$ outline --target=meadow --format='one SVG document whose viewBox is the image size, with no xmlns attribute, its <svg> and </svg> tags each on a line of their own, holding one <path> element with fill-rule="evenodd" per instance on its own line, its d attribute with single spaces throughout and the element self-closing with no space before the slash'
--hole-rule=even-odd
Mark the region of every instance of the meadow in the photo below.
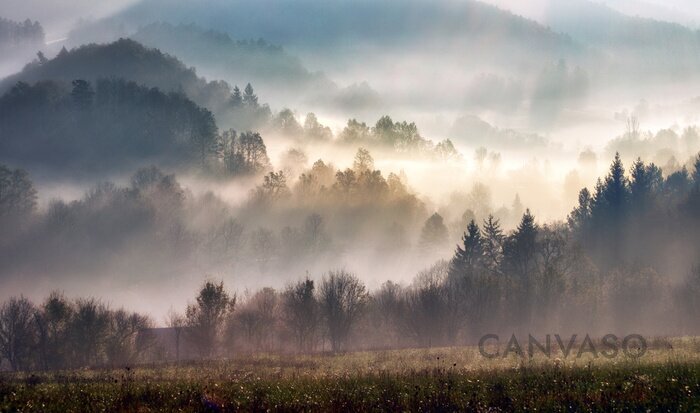
<svg viewBox="0 0 700 413">
<path fill-rule="evenodd" d="M 476 347 L 461 347 L 357 352 L 338 355 L 241 355 L 229 360 L 181 363 L 177 365 L 152 365 L 39 373 L 5 373 L 0 376 L 0 412 L 27 411 L 54 412 L 78 411 L 101 412 L 109 411 L 132 412 L 170 411 L 192 412 L 245 411 L 508 411 L 698 411 L 700 407 L 700 340 L 693 338 L 678 338 L 671 340 L 653 340 L 642 358 L 631 358 L 624 355 L 611 359 L 586 354 L 580 358 L 536 355 L 532 358 L 513 355 L 491 359 L 482 357 Z"/>
</svg>

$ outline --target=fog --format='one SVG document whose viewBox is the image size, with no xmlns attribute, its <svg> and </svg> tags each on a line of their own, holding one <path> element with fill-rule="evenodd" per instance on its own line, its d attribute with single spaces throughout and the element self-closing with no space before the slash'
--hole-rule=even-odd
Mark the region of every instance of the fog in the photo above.
<svg viewBox="0 0 700 413">
<path fill-rule="evenodd" d="M 39 303 L 56 289 L 73 298 L 93 296 L 116 308 L 122 306 L 151 316 L 159 326 L 170 308 L 182 312 L 206 280 L 223 281 L 228 289 L 250 299 L 265 286 L 281 290 L 307 276 L 319 283 L 330 271 L 341 269 L 357 276 L 377 304 L 395 281 L 407 315 L 424 289 L 448 296 L 454 286 L 476 303 L 486 296 L 500 304 L 460 333 L 466 341 L 480 328 L 563 328 L 585 305 L 601 304 L 601 322 L 578 320 L 596 331 L 628 321 L 645 331 L 662 333 L 687 328 L 684 315 L 678 325 L 666 326 L 668 319 L 686 309 L 671 306 L 697 278 L 697 249 L 700 124 L 700 38 L 695 28 L 696 8 L 690 1 L 508 1 L 421 1 L 213 0 L 197 1 L 127 0 L 107 3 L 9 0 L 0 6 L 5 30 L 0 32 L 0 49 L 9 51 L 0 65 L 0 210 L 0 302 L 21 294 Z M 466 236 L 471 221 L 483 231 L 490 216 L 501 226 L 493 261 L 464 266 L 458 247 L 471 252 Z M 627 314 L 651 295 L 661 310 L 647 308 L 648 324 Z M 627 284 L 634 282 L 663 290 L 663 298 L 641 287 L 638 296 L 622 297 Z M 520 319 L 507 308 L 511 299 L 530 308 L 532 319 Z M 561 319 L 544 319 L 534 304 L 546 298 L 548 311 L 562 309 Z M 423 346 L 428 322 L 409 328 Z M 439 343 L 452 343 L 459 338 L 441 331 Z M 388 346 L 387 342 L 360 343 L 356 346 Z M 567 309 L 567 296 L 578 305 Z"/>
</svg>

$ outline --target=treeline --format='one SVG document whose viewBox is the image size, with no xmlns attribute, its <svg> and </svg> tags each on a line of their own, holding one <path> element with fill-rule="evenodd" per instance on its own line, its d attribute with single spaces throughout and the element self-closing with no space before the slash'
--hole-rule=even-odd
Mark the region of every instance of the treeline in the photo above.
<svg viewBox="0 0 700 413">
<path fill-rule="evenodd" d="M 223 127 L 235 127 L 242 130 L 255 129 L 268 121 L 271 116 L 269 106 L 257 103 L 257 97 L 251 96 L 246 105 L 236 106 L 234 88 L 224 81 L 208 81 L 198 76 L 193 68 L 188 68 L 176 58 L 156 49 L 148 48 L 135 41 L 128 39 L 120 39 L 112 43 L 84 45 L 70 50 L 64 48 L 52 59 L 40 58 L 29 64 L 20 72 L 4 79 L 0 83 L 0 91 L 6 92 L 19 82 L 31 84 L 48 80 L 70 82 L 76 79 L 82 79 L 93 83 L 102 78 L 122 78 L 150 88 L 157 88 L 167 93 L 174 92 L 183 94 L 198 105 L 211 111 L 222 122 Z"/>
<path fill-rule="evenodd" d="M 20 82 L 0 98 L 0 149 L 4 160 L 21 164 L 60 167 L 72 166 L 82 171 L 103 171 L 149 160 L 173 164 L 193 164 L 208 156 L 218 131 L 211 112 L 198 106 L 182 94 L 161 92 L 158 88 L 149 88 L 121 79 L 100 79 L 93 83 L 78 78 L 69 85 L 61 82 L 45 81 L 31 85 Z"/>
<path fill-rule="evenodd" d="M 436 144 L 432 141 L 422 136 L 414 122 L 400 121 L 395 121 L 388 115 L 383 116 L 372 126 L 351 118 L 336 138 L 329 128 L 321 124 L 312 112 L 306 115 L 303 126 L 298 122 L 293 112 L 288 109 L 284 109 L 272 119 L 271 124 L 272 129 L 293 138 L 302 138 L 306 142 L 333 141 L 344 145 L 368 147 L 372 149 L 388 149 L 397 153 L 431 157 L 440 160 L 453 160 L 460 159 L 461 155 L 448 138 Z"/>
<path fill-rule="evenodd" d="M 319 159 L 312 167 L 300 170 L 301 179 L 294 185 L 288 185 L 285 171 L 270 172 L 250 193 L 246 202 L 236 210 L 212 193 L 196 196 L 181 186 L 175 177 L 153 167 L 138 169 L 127 186 L 102 181 L 79 199 L 69 202 L 54 200 L 43 210 L 36 209 L 36 191 L 26 172 L 3 167 L 4 178 L 0 181 L 0 220 L 7 230 L 0 241 L 1 272 L 6 275 L 27 271 L 35 273 L 51 267 L 53 275 L 105 271 L 126 266 L 128 262 L 148 262 L 169 267 L 195 258 L 214 272 L 233 267 L 244 273 L 265 273 L 287 270 L 291 267 L 300 271 L 311 268 L 326 260 L 336 260 L 362 246 L 381 249 L 386 254 L 401 253 L 412 247 L 416 230 L 426 215 L 425 206 L 408 188 L 405 178 L 392 173 L 385 177 L 375 167 L 368 151 L 361 148 L 351 169 L 339 170 Z M 220 167 L 241 171 L 257 171 L 270 166 L 260 135 L 245 132 L 239 136 L 231 134 L 223 149 Z M 446 233 L 438 241 L 444 246 L 447 241 Z M 297 169 L 305 163 L 293 162 Z"/>
<path fill-rule="evenodd" d="M 167 94 L 174 92 L 183 94 L 198 105 L 211 111 L 223 129 L 234 128 L 240 131 L 251 130 L 279 132 L 293 138 L 304 138 L 309 141 L 328 140 L 334 138 L 330 128 L 321 125 L 313 113 L 307 116 L 302 126 L 290 109 L 284 109 L 274 115 L 267 104 L 260 103 L 251 85 L 247 84 L 242 90 L 223 81 L 208 81 L 197 76 L 195 70 L 187 67 L 175 57 L 163 53 L 157 49 L 148 48 L 131 39 L 121 39 L 112 43 L 84 45 L 70 50 L 63 49 L 54 59 L 40 58 L 27 66 L 19 73 L 0 82 L 0 90 L 9 91 L 19 82 L 30 84 L 51 80 L 65 83 L 80 79 L 95 84 L 99 79 L 122 78 L 150 88 L 157 88 Z M 449 140 L 435 144 L 420 135 L 415 123 L 395 122 L 388 116 L 384 116 L 372 127 L 352 119 L 339 137 L 340 141 L 355 145 L 379 146 L 405 152 L 419 153 L 427 151 L 438 156 L 452 157 L 458 154 Z"/>
<path fill-rule="evenodd" d="M 41 305 L 37 306 L 24 297 L 10 299 L 0 307 L 0 350 L 3 360 L 14 370 L 45 370 L 107 365 L 116 366 L 128 365 L 144 360 L 140 358 L 153 344 L 153 339 L 143 334 L 153 323 L 148 317 L 121 309 L 113 310 L 95 299 L 77 299 L 71 302 L 60 293 L 52 293 Z"/>
<path fill-rule="evenodd" d="M 0 17 L 0 51 L 8 52 L 23 46 L 43 46 L 45 37 L 44 29 L 38 21 L 32 21 L 28 19 L 22 22 L 18 22 Z"/>
<path fill-rule="evenodd" d="M 504 231 L 496 218 L 489 217 L 481 223 L 471 220 L 450 261 L 439 261 L 417 275 L 408 286 L 389 281 L 370 293 L 357 276 L 345 270 L 327 272 L 319 281 L 308 278 L 293 282 L 280 291 L 268 287 L 236 297 L 220 284 L 206 284 L 195 301 L 181 314 L 170 314 L 170 332 L 179 331 L 190 349 L 188 357 L 213 357 L 241 351 L 339 351 L 368 348 L 470 344 L 485 333 L 542 332 L 605 334 L 611 331 L 650 334 L 696 334 L 699 326 L 700 271 L 697 249 L 700 224 L 700 155 L 690 172 L 683 169 L 665 177 L 655 165 L 636 161 L 628 174 L 616 156 L 607 175 L 599 181 L 593 193 L 582 189 L 579 206 L 572 211 L 567 222 L 541 225 L 527 209 L 514 231 Z M 113 236 L 117 228 L 137 228 L 163 236 L 170 227 L 179 247 L 195 241 L 186 228 L 142 223 L 169 223 L 167 216 L 187 196 L 172 177 L 148 168 L 134 175 L 131 188 L 99 187 L 81 202 L 51 208 L 42 224 L 61 229 L 69 238 L 26 237 L 32 248 L 5 248 L 4 263 L 17 252 L 42 248 L 37 240 L 49 243 L 45 250 L 60 254 L 109 242 L 110 251 L 125 241 Z M 224 259 L 236 264 L 257 251 L 256 265 L 285 267 L 292 278 L 301 273 L 288 265 L 304 256 L 316 261 L 338 233 L 328 229 L 321 215 L 309 215 L 301 230 L 283 227 L 278 236 L 261 228 L 243 243 L 243 226 L 235 221 L 213 223 L 210 242 L 201 244 L 211 253 L 222 247 Z M 304 174 L 322 176 L 329 181 L 301 200 L 340 198 L 339 205 L 370 201 L 374 190 L 388 191 L 390 185 L 372 184 L 372 169 L 371 156 L 361 149 L 351 170 L 328 173 L 326 164 L 318 163 Z M 5 217 L 31 213 L 36 195 L 23 172 L 3 169 L 0 203 L 6 207 Z M 31 317 L 7 317 L 0 328 L 26 332 L 28 346 L 4 341 L 5 348 L 38 349 L 37 309 L 20 298 L 5 302 L 1 314 L 14 314 L 17 306 L 30 309 Z M 288 203 L 303 186 L 287 188 L 282 172 L 269 173 L 261 186 L 250 195 L 257 211 Z M 420 248 L 447 248 L 447 228 L 436 213 L 424 222 L 419 242 Z M 110 362 L 105 339 L 91 360 L 80 362 L 102 364 Z M 141 360 L 173 359 L 153 344 Z M 280 245 L 296 247 L 289 256 L 280 255 Z M 86 242 L 77 249 L 64 241 L 70 239 Z M 101 211 L 117 211 L 125 215 L 101 215 Z M 347 177 L 364 175 L 364 184 Z M 13 323 L 17 320 L 28 320 L 21 329 Z M 42 366 L 36 359 L 23 366 Z M 244 210 L 240 222 L 247 222 Z"/>
<path fill-rule="evenodd" d="M 269 44 L 264 39 L 252 40 L 234 40 L 227 33 L 208 30 L 193 24 L 182 24 L 174 25 L 162 22 L 149 24 L 140 28 L 130 37 L 144 44 L 178 56 L 186 61 L 195 62 L 205 62 L 207 69 L 233 78 L 252 79 L 254 83 L 263 81 L 284 88 L 291 88 L 297 93 L 301 92 L 303 87 L 335 86 L 321 74 L 312 73 L 306 69 L 298 58 L 290 55 L 279 46 Z"/>
</svg>

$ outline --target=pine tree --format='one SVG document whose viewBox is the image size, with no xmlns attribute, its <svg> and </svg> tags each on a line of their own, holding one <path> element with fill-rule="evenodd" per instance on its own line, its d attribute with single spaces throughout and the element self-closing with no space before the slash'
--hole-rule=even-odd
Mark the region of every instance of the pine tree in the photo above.
<svg viewBox="0 0 700 413">
<path fill-rule="evenodd" d="M 700 188 L 700 152 L 696 157 L 694 161 L 692 177 L 693 184 L 696 188 Z"/>
<path fill-rule="evenodd" d="M 501 229 L 499 220 L 494 218 L 493 215 L 489 215 L 489 217 L 484 221 L 482 242 L 484 254 L 485 265 L 492 274 L 496 274 L 500 271 L 500 267 L 502 259 L 504 235 L 502 229 Z"/>
<path fill-rule="evenodd" d="M 510 270 L 517 276 L 523 278 L 529 277 L 534 265 L 537 241 L 538 226 L 535 224 L 534 217 L 528 208 L 522 217 L 522 219 L 515 232 L 508 238 L 504 244 L 504 257 L 508 262 Z"/>
<path fill-rule="evenodd" d="M 463 246 L 458 245 L 450 266 L 450 273 L 457 275 L 461 275 L 474 276 L 483 263 L 484 256 L 483 242 L 480 229 L 473 219 L 467 226 L 467 232 L 462 235 Z"/>
<path fill-rule="evenodd" d="M 244 89 L 244 94 L 242 98 L 243 104 L 249 107 L 255 108 L 259 108 L 258 98 L 255 94 L 252 86 L 249 82 Z"/>
<path fill-rule="evenodd" d="M 608 173 L 602 185 L 597 188 L 596 199 L 596 206 L 604 209 L 607 215 L 612 215 L 612 217 L 616 217 L 622 214 L 623 210 L 626 206 L 629 199 L 629 186 L 628 181 L 624 174 L 624 168 L 618 152 L 615 157 Z"/>
<path fill-rule="evenodd" d="M 233 107 L 240 107 L 243 103 L 243 98 L 241 92 L 241 91 L 237 85 L 235 86 L 234 87 L 233 92 L 231 96 L 230 102 Z"/>
<path fill-rule="evenodd" d="M 652 163 L 647 166 L 639 157 L 634 163 L 631 169 L 631 174 L 632 178 L 630 184 L 630 190 L 633 207 L 642 208 L 646 207 L 648 203 L 661 185 L 663 180 L 660 169 Z"/>
<path fill-rule="evenodd" d="M 519 194 L 516 193 L 515 198 L 512 205 L 512 213 L 514 217 L 522 216 L 524 209 L 523 205 L 520 199 Z"/>
<path fill-rule="evenodd" d="M 504 243 L 504 270 L 511 279 L 515 288 L 511 290 L 511 300 L 517 310 L 516 316 L 522 322 L 529 322 L 532 312 L 532 307 L 537 274 L 538 228 L 530 211 L 527 209 L 514 233 L 509 236 Z"/>
<path fill-rule="evenodd" d="M 583 188 L 579 193 L 578 200 L 578 205 L 571 213 L 568 218 L 568 222 L 570 227 L 575 230 L 582 231 L 586 228 L 590 220 L 592 199 L 589 191 L 587 188 Z"/>
</svg>

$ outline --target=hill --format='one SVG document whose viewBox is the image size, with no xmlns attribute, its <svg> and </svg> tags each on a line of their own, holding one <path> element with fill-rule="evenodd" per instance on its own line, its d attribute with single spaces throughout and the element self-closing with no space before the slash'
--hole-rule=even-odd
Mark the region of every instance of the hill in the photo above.
<svg viewBox="0 0 700 413">
<path fill-rule="evenodd" d="M 83 80 L 76 80 L 71 83 L 56 81 L 42 81 L 32 85 L 20 81 L 0 98 L 0 162 L 53 171 L 57 174 L 74 174 L 115 171 L 136 164 L 156 162 L 171 165 L 195 164 L 205 159 L 218 131 L 212 113 L 198 106 L 181 93 L 167 93 L 120 79 L 101 79 L 93 83 Z"/>
<path fill-rule="evenodd" d="M 265 118 L 268 110 L 264 107 L 257 108 L 253 113 L 240 114 L 236 105 L 232 101 L 233 88 L 227 83 L 222 81 L 209 81 L 198 76 L 194 68 L 189 68 L 176 58 L 157 49 L 149 48 L 131 39 L 121 39 L 107 44 L 88 44 L 69 50 L 63 49 L 55 58 L 45 61 L 36 61 L 26 66 L 23 70 L 0 81 L 0 93 L 7 91 L 20 81 L 32 84 L 44 80 L 54 80 L 68 82 L 78 79 L 82 79 L 93 82 L 101 78 L 123 78 L 150 87 L 155 87 L 165 92 L 181 92 L 194 102 L 212 111 L 224 126 L 235 126 L 243 129 L 254 128 L 258 121 Z"/>
<path fill-rule="evenodd" d="M 530 60 L 544 56 L 557 58 L 579 53 L 581 49 L 565 35 L 556 33 L 537 23 L 492 6 L 474 0 L 427 2 L 416 0 L 395 1 L 387 0 L 331 1 L 327 2 L 312 0 L 212 0 L 179 2 L 175 5 L 167 0 L 145 0 L 130 7 L 118 16 L 121 21 L 133 25 L 145 25 L 155 21 L 182 23 L 192 22 L 227 33 L 237 38 L 264 38 L 274 43 L 281 44 L 299 51 L 328 51 L 333 56 L 349 51 L 369 48 L 386 48 L 401 49 L 418 47 L 427 50 L 446 47 L 464 52 L 466 47 L 474 50 L 479 45 L 479 60 Z"/>
</svg>

